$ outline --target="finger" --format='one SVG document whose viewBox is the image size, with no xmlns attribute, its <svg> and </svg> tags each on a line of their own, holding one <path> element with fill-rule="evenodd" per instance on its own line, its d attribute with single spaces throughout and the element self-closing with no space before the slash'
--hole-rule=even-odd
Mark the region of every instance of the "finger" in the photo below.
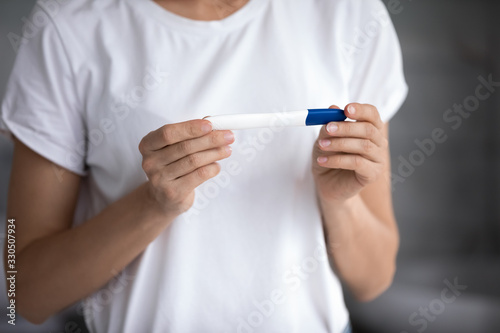
<svg viewBox="0 0 500 333">
<path fill-rule="evenodd" d="M 377 175 L 377 170 L 380 166 L 379 164 L 369 160 L 359 155 L 347 154 L 336 154 L 329 156 L 322 156 L 318 157 L 317 161 L 319 165 L 326 168 L 335 169 L 339 169 L 350 170 L 354 171 L 358 174 L 363 178 L 370 181 L 375 179 Z"/>
<path fill-rule="evenodd" d="M 208 120 L 197 119 L 184 122 L 165 125 L 147 134 L 141 141 L 139 149 L 142 153 L 146 151 L 154 151 L 179 142 L 203 136 L 212 130 L 212 125 Z"/>
<path fill-rule="evenodd" d="M 371 141 L 380 147 L 386 147 L 388 143 L 386 138 L 383 135 L 381 131 L 371 123 L 367 122 L 332 122 L 324 126 L 323 126 L 318 137 L 319 140 L 323 139 L 327 139 L 333 137 L 349 137 L 354 138 L 367 139 Z"/>
<path fill-rule="evenodd" d="M 360 155 L 374 162 L 382 162 L 383 156 L 382 149 L 371 141 L 366 139 L 342 138 L 335 138 L 331 139 L 323 139 L 318 141 L 319 149 L 326 152 L 337 152 Z"/>
<path fill-rule="evenodd" d="M 156 154 L 158 154 L 157 163 L 161 165 L 167 165 L 184 157 L 198 152 L 230 144 L 234 142 L 234 134 L 230 131 L 213 131 L 213 132 L 198 138 L 182 141 L 170 146 L 168 146 L 163 149 L 157 151 Z"/>
<path fill-rule="evenodd" d="M 221 169 L 220 165 L 215 162 L 199 168 L 173 181 L 174 183 L 173 185 L 180 189 L 182 197 L 188 194 L 192 191 L 197 187 L 206 181 L 218 175 Z"/>
<path fill-rule="evenodd" d="M 186 156 L 181 159 L 166 166 L 163 171 L 167 176 L 166 178 L 171 180 L 185 175 L 199 168 L 217 161 L 229 157 L 231 154 L 231 149 L 228 145 L 223 147 L 221 147 L 203 151 Z"/>
<path fill-rule="evenodd" d="M 368 104 L 351 103 L 346 106 L 345 111 L 345 115 L 352 120 L 369 122 L 379 129 L 383 128 L 383 123 L 380 117 L 380 115 L 376 107 L 372 105 Z"/>
</svg>

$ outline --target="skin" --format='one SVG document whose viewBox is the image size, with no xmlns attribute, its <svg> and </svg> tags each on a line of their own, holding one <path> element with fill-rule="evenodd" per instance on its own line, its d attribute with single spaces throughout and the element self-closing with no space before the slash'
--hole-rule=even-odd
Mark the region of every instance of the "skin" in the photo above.
<svg viewBox="0 0 500 333">
<path fill-rule="evenodd" d="M 141 141 L 139 148 L 143 156 L 143 168 L 149 180 L 121 199 L 107 207 L 99 214 L 75 228 L 71 227 L 81 177 L 67 170 L 61 174 L 56 166 L 15 139 L 13 162 L 8 196 L 7 217 L 16 219 L 16 308 L 19 314 L 34 323 L 41 323 L 54 314 L 98 289 L 119 272 L 147 247 L 177 216 L 188 209 L 193 203 L 195 188 L 219 173 L 220 167 L 216 162 L 231 155 L 228 145 L 235 140 L 231 131 L 212 131 L 210 122 L 203 120 L 193 120 L 188 122 L 166 125 L 146 135 Z"/>
<path fill-rule="evenodd" d="M 211 131 L 211 124 L 205 120 L 193 120 L 186 122 L 166 125 L 146 135 L 141 141 L 138 148 L 143 157 L 142 166 L 149 180 L 89 220 L 74 228 L 71 228 L 81 177 L 59 167 L 35 153 L 14 137 L 14 155 L 8 196 L 7 217 L 16 219 L 16 308 L 19 314 L 34 323 L 41 323 L 57 312 L 97 290 L 131 262 L 179 215 L 193 204 L 195 187 L 219 174 L 220 168 L 217 162 L 232 155 L 229 146 L 235 139 L 230 131 Z M 358 123 L 339 123 L 337 132 L 330 132 L 323 127 L 313 150 L 313 172 L 327 236 L 327 246 L 340 276 L 360 300 L 372 300 L 390 285 L 395 269 L 395 260 L 398 244 L 398 235 L 392 208 L 389 178 L 390 170 L 387 140 L 388 126 L 382 123 L 374 106 L 353 104 L 357 113 L 346 113 Z M 165 8 L 194 19 L 221 19 L 221 11 L 213 10 L 204 15 L 201 9 L 209 1 L 208 0 L 158 1 Z M 232 1 L 232 8 L 240 8 L 246 1 Z M 320 145 L 320 140 L 330 140 L 330 146 Z M 327 161 L 319 162 L 318 157 L 327 157 Z M 202 6 L 189 11 L 190 5 Z"/>
<path fill-rule="evenodd" d="M 169 11 L 181 16 L 195 20 L 208 21 L 222 19 L 232 14 L 245 5 L 249 0 L 172 0 L 156 0 L 155 2 Z"/>
<path fill-rule="evenodd" d="M 399 243 L 399 238 L 396 221 L 393 212 L 390 182 L 390 157 L 388 145 L 388 124 L 382 123 L 377 109 L 373 105 L 352 103 L 345 107 L 346 115 L 355 122 L 330 123 L 322 128 L 313 148 L 313 172 L 327 237 L 327 247 L 341 278 L 360 301 L 371 301 L 389 287 L 392 282 L 396 266 L 395 262 Z"/>
</svg>

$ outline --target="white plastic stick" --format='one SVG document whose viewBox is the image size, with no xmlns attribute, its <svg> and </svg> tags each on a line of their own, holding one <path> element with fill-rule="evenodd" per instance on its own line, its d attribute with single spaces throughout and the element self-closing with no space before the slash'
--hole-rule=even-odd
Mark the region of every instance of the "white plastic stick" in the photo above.
<svg viewBox="0 0 500 333">
<path fill-rule="evenodd" d="M 297 111 L 274 113 L 239 114 L 221 115 L 204 117 L 203 119 L 209 120 L 212 124 L 214 130 L 231 130 L 255 128 L 283 126 L 306 126 L 306 119 L 308 115 L 308 110 L 300 110 L 302 111 Z"/>
</svg>

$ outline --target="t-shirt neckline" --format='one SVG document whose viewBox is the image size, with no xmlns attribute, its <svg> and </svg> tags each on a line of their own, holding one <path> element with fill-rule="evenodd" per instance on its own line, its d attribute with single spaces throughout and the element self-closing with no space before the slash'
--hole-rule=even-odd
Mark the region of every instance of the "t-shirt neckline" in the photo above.
<svg viewBox="0 0 500 333">
<path fill-rule="evenodd" d="M 243 26 L 264 7 L 264 4 L 269 0 L 250 0 L 242 7 L 230 15 L 220 20 L 204 21 L 187 18 L 169 11 L 156 3 L 152 0 L 126 0 L 133 6 L 140 10 L 149 17 L 165 25 L 177 30 L 182 30 L 190 32 L 203 34 L 210 33 L 228 31 Z"/>
</svg>

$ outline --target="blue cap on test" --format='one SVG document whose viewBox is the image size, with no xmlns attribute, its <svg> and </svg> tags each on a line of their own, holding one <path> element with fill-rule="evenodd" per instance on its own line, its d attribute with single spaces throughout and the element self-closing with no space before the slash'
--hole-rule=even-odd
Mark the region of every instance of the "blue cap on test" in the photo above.
<svg viewBox="0 0 500 333">
<path fill-rule="evenodd" d="M 343 110 L 339 109 L 308 109 L 308 114 L 306 120 L 306 124 L 307 126 L 328 124 L 326 123 L 332 122 L 345 121 L 346 117 Z"/>
</svg>

